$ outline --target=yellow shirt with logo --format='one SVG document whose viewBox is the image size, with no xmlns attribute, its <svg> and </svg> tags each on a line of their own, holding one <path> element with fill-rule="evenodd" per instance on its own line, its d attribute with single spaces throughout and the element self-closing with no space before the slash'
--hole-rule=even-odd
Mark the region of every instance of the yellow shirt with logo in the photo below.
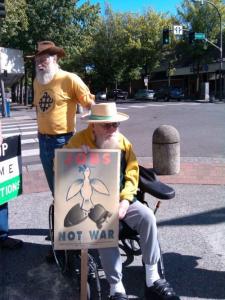
<svg viewBox="0 0 225 300">
<path fill-rule="evenodd" d="M 34 83 L 34 104 L 37 108 L 37 115 L 38 131 L 43 134 L 58 134 L 70 132 L 74 131 L 76 120 L 76 114 L 77 104 L 80 104 L 84 107 L 89 107 L 92 102 L 95 96 L 91 94 L 88 88 L 85 84 L 80 77 L 73 73 L 67 72 L 60 69 L 55 75 L 53 79 L 47 84 L 40 84 L 35 78 Z"/>
</svg>

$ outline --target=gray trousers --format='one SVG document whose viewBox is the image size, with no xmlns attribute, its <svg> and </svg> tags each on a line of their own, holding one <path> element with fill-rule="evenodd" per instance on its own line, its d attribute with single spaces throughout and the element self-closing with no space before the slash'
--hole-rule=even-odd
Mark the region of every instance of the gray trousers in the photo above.
<svg viewBox="0 0 225 300">
<path fill-rule="evenodd" d="M 144 205 L 139 201 L 136 201 L 129 206 L 126 216 L 123 220 L 130 226 L 130 227 L 138 232 L 140 236 L 140 244 L 142 253 L 143 263 L 151 265 L 157 263 L 159 259 L 160 255 L 159 244 L 158 245 L 156 220 L 154 215 L 151 209 Z M 118 282 L 122 279 L 122 263 L 119 250 L 119 246 L 114 248 L 103 248 L 98 249 L 101 260 L 102 266 L 105 273 L 107 279 L 110 284 L 114 284 Z"/>
</svg>

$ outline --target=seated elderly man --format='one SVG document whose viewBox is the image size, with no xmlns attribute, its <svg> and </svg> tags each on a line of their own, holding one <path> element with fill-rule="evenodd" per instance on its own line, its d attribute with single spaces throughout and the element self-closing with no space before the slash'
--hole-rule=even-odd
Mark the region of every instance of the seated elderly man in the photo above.
<svg viewBox="0 0 225 300">
<path fill-rule="evenodd" d="M 121 122 L 129 119 L 128 115 L 117 112 L 116 103 L 102 103 L 91 106 L 91 114 L 83 118 L 90 124 L 87 128 L 75 134 L 69 141 L 65 148 L 82 148 L 86 151 L 89 149 L 121 149 L 120 192 L 119 219 L 123 219 L 125 223 L 140 234 L 140 241 L 143 260 L 145 267 L 146 278 L 145 295 L 146 299 L 162 299 L 175 300 L 180 299 L 166 280 L 160 278 L 158 271 L 157 264 L 160 257 L 160 252 L 157 237 L 157 230 L 155 217 L 152 211 L 136 199 L 136 194 L 138 186 L 139 172 L 138 163 L 132 148 L 132 144 L 120 133 L 118 128 Z M 110 299 L 121 300 L 128 299 L 125 289 L 122 282 L 122 262 L 120 256 L 119 247 L 111 248 L 98 249 L 100 256 L 102 265 L 108 281 L 110 285 Z"/>
</svg>

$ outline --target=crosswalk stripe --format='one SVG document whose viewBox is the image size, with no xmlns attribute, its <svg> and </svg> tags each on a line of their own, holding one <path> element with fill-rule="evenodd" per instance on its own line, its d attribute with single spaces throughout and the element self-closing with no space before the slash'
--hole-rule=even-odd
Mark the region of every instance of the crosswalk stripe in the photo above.
<svg viewBox="0 0 225 300">
<path fill-rule="evenodd" d="M 6 125 L 3 125 L 2 123 L 2 129 L 4 129 L 16 127 L 32 126 L 34 126 L 36 125 L 37 127 L 37 123 L 36 122 L 28 123 L 21 124 L 21 122 L 17 124 L 10 124 L 6 123 Z"/>
<path fill-rule="evenodd" d="M 129 107 L 134 108 L 140 108 L 138 109 L 142 108 L 141 109 L 146 107 L 147 106 L 137 105 L 132 105 Z"/>
<path fill-rule="evenodd" d="M 18 134 L 21 134 L 23 136 L 28 135 L 37 134 L 37 131 L 31 131 L 27 132 L 22 132 Z M 12 133 L 6 134 L 3 133 L 3 136 L 4 138 L 16 135 L 16 133 Z"/>
<path fill-rule="evenodd" d="M 23 127 L 19 126 L 16 128 L 9 128 L 5 129 L 4 127 L 3 132 L 14 131 L 15 131 L 17 128 L 19 132 L 25 129 L 32 129 L 37 128 L 37 126 Z"/>
<path fill-rule="evenodd" d="M 38 139 L 36 138 L 32 138 L 34 139 L 23 139 L 21 140 L 21 144 L 27 144 L 38 143 Z"/>
<path fill-rule="evenodd" d="M 130 108 L 128 107 L 123 107 L 125 106 L 121 107 L 117 106 L 117 109 L 120 110 L 126 110 Z"/>
<path fill-rule="evenodd" d="M 39 148 L 34 148 L 36 149 L 22 150 L 22 157 L 34 156 L 38 156 L 39 154 Z"/>
</svg>

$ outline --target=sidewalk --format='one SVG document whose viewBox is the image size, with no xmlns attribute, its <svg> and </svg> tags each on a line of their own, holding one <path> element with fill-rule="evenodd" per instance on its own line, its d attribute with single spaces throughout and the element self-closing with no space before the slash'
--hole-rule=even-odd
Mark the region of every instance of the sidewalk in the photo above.
<svg viewBox="0 0 225 300">
<path fill-rule="evenodd" d="M 163 176 L 159 176 L 160 180 L 166 183 L 171 184 L 184 184 L 207 185 L 225 185 L 225 159 L 221 158 L 216 159 L 214 158 L 181 158 L 181 166 L 180 173 L 175 175 Z M 38 192 L 44 192 L 49 190 L 43 171 L 42 165 L 29 165 L 23 168 L 23 192 L 26 194 Z M 152 167 L 152 157 L 142 157 L 137 159 L 140 164 L 146 167 Z"/>
</svg>

